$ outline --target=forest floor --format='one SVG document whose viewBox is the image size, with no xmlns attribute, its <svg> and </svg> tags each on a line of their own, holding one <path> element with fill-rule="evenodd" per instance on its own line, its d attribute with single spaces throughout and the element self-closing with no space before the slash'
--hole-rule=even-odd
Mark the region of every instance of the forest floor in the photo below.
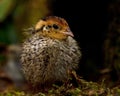
<svg viewBox="0 0 120 96">
<path fill-rule="evenodd" d="M 104 81 L 99 84 L 95 82 L 89 81 L 89 82 L 85 80 L 80 77 L 74 72 L 72 72 L 72 77 L 74 78 L 71 78 L 67 81 L 68 82 L 60 86 L 56 85 L 54 85 L 46 91 L 42 91 L 34 92 L 32 90 L 26 91 L 27 87 L 27 86 L 24 85 L 23 89 L 22 87 L 21 89 L 23 90 L 17 89 L 16 89 L 11 85 L 7 86 L 7 88 L 2 88 L 4 89 L 0 90 L 0 96 L 120 96 L 120 87 L 119 85 L 115 87 L 111 88 L 105 86 L 108 85 L 104 83 Z M 1 83 L 0 85 L 4 85 L 4 83 Z"/>
</svg>

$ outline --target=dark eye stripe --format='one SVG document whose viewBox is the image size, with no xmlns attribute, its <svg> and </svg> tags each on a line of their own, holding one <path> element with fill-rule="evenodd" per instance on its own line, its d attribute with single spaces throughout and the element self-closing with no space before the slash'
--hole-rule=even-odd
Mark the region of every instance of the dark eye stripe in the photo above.
<svg viewBox="0 0 120 96">
<path fill-rule="evenodd" d="M 57 26 L 59 25 L 54 24 L 53 23 L 53 28 L 56 29 L 60 28 Z"/>
<path fill-rule="evenodd" d="M 53 26 L 49 25 L 48 24 L 48 28 L 51 28 Z"/>
</svg>

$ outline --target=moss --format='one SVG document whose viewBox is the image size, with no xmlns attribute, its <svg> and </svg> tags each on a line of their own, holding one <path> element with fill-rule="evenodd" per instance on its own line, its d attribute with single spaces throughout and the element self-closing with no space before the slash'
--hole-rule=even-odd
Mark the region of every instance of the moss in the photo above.
<svg viewBox="0 0 120 96">
<path fill-rule="evenodd" d="M 78 85 L 76 87 L 72 81 L 71 83 L 71 78 L 64 84 L 60 86 L 53 84 L 52 88 L 51 88 L 48 90 L 44 92 L 40 91 L 37 93 L 29 93 L 30 91 L 28 92 L 22 91 L 18 91 L 12 90 L 14 91 L 8 91 L 0 94 L 0 96 L 120 96 L 120 90 L 119 86 L 117 87 L 110 88 L 106 87 L 106 84 L 104 84 L 104 81 L 100 83 L 98 83 L 90 81 L 91 82 L 85 81 L 83 78 L 82 80 L 79 76 L 78 77 L 74 71 L 72 74 L 74 77 Z"/>
</svg>

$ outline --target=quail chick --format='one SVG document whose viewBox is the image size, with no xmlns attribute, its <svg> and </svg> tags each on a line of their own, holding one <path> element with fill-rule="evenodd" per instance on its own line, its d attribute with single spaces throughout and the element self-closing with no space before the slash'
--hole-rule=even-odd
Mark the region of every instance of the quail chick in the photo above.
<svg viewBox="0 0 120 96">
<path fill-rule="evenodd" d="M 37 22 L 37 23 L 31 31 L 32 35 L 23 42 L 22 47 L 21 59 L 22 67 L 23 72 L 26 79 L 29 82 L 34 86 L 38 85 L 51 84 L 52 84 L 57 81 L 63 82 L 67 80 L 69 76 L 68 70 L 69 71 L 77 69 L 81 55 L 80 49 L 75 39 L 73 39 L 73 35 L 74 36 L 69 27 L 68 23 L 63 18 L 55 16 L 49 16 L 45 18 Z"/>
</svg>

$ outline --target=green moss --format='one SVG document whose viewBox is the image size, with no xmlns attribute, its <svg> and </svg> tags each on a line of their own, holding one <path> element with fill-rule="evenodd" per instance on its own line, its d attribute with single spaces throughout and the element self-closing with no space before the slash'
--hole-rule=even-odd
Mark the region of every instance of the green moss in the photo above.
<svg viewBox="0 0 120 96">
<path fill-rule="evenodd" d="M 12 90 L 14 91 L 8 91 L 0 94 L 0 96 L 120 96 L 120 90 L 119 86 L 117 87 L 112 88 L 108 88 L 104 82 L 103 80 L 100 84 L 99 84 L 95 82 L 89 81 L 91 82 L 85 81 L 87 80 L 82 79 L 74 73 L 72 74 L 76 77 L 73 78 L 75 78 L 78 85 L 76 87 L 75 85 L 72 81 L 71 83 L 71 78 L 70 81 L 68 80 L 69 81 L 64 84 L 60 86 L 53 84 L 53 86 L 52 87 L 48 89 L 48 91 L 43 92 L 39 90 L 39 92 L 33 93 L 28 93 L 30 92 L 33 90 L 29 90 L 29 92 L 22 91 L 16 90 L 18 91 Z"/>
</svg>

